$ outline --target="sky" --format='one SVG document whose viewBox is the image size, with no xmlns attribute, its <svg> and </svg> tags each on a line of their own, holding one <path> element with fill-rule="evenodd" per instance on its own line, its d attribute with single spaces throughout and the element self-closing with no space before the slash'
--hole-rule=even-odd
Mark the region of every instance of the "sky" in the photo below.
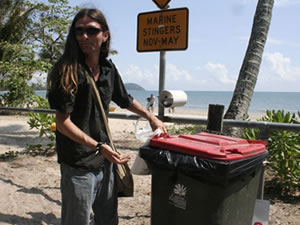
<svg viewBox="0 0 300 225">
<path fill-rule="evenodd" d="M 258 0 L 212 0 L 208 1 L 194 0 L 170 0 L 169 9 L 173 9 L 185 7 L 189 9 L 188 32 L 188 46 L 187 50 L 166 51 L 166 64 L 165 89 L 172 90 L 217 91 L 233 91 L 247 48 Z M 118 55 L 109 56 L 116 65 L 125 83 L 136 83 L 148 90 L 159 90 L 159 77 L 160 55 L 159 51 L 149 52 L 137 52 L 137 22 L 138 14 L 148 12 L 160 10 L 152 0 L 69 0 L 70 5 L 84 7 L 96 7 L 104 13 L 110 27 L 112 48 L 118 51 Z M 299 27 L 300 17 L 300 0 L 275 0 L 271 23 L 256 86 L 254 91 L 269 91 L 300 92 L 300 31 Z"/>
</svg>

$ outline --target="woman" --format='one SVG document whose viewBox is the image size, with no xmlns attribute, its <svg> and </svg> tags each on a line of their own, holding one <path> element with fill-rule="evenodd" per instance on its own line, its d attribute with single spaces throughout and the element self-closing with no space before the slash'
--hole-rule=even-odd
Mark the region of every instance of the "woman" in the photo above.
<svg viewBox="0 0 300 225">
<path fill-rule="evenodd" d="M 111 149 L 101 116 L 93 98 L 93 92 L 86 78 L 86 73 L 94 78 L 101 97 L 106 114 L 108 114 L 109 103 L 113 101 L 122 108 L 125 108 L 149 120 L 153 130 L 160 128 L 165 132 L 165 127 L 163 123 L 147 110 L 131 96 L 127 92 L 118 71 L 112 61 L 107 59 L 110 49 L 110 33 L 108 25 L 102 12 L 96 9 L 84 9 L 79 11 L 73 21 L 67 39 L 63 55 L 54 66 L 48 77 L 48 98 L 51 108 L 56 109 L 56 122 L 57 126 L 56 141 L 56 148 L 61 171 L 62 215 L 62 225 L 89 225 L 91 209 L 93 210 L 95 225 L 113 225 L 118 224 L 116 187 L 114 181 L 114 170 L 113 163 L 124 163 L 129 161 L 129 156 L 122 156 Z"/>
</svg>

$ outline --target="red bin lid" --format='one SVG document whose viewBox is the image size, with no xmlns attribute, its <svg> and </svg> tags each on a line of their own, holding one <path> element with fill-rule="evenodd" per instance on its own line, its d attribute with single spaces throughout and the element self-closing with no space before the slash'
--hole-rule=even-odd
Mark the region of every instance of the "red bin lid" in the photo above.
<svg viewBox="0 0 300 225">
<path fill-rule="evenodd" d="M 201 132 L 201 133 L 193 135 L 172 135 L 174 136 L 167 135 L 159 136 L 155 137 L 150 140 L 150 146 L 168 150 L 178 152 L 185 154 L 209 159 L 222 160 L 226 161 L 235 160 L 246 158 L 254 156 L 261 154 L 265 152 L 267 143 L 263 141 L 255 141 L 238 138 L 230 137 L 222 135 L 213 134 L 205 132 Z"/>
</svg>

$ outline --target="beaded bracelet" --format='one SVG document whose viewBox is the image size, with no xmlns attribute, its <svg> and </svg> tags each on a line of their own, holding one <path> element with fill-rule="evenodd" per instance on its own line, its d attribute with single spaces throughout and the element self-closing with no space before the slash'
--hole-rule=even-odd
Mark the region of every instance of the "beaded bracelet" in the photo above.
<svg viewBox="0 0 300 225">
<path fill-rule="evenodd" d="M 101 150 L 103 150 L 101 148 L 103 144 L 106 144 L 102 142 L 98 142 L 96 148 L 96 150 L 95 154 L 98 155 L 96 154 L 101 154 Z"/>
</svg>

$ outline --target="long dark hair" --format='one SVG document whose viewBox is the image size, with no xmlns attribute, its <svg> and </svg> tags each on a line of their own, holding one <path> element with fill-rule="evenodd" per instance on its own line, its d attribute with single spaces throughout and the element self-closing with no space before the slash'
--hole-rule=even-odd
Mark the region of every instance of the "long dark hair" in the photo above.
<svg viewBox="0 0 300 225">
<path fill-rule="evenodd" d="M 92 8 L 83 8 L 77 13 L 72 22 L 66 41 L 64 52 L 52 69 L 48 76 L 47 84 L 49 92 L 55 86 L 58 80 L 60 80 L 60 84 L 65 91 L 66 92 L 72 95 L 77 91 L 78 81 L 78 74 L 77 76 L 78 66 L 79 62 L 84 62 L 84 55 L 81 50 L 76 39 L 75 32 L 75 25 L 78 20 L 86 16 L 87 16 L 97 21 L 101 26 L 104 32 L 109 32 L 109 27 L 106 20 L 104 15 L 100 10 Z M 102 43 L 100 54 L 100 61 L 104 59 L 109 55 L 110 49 L 110 32 L 106 41 Z"/>
</svg>

